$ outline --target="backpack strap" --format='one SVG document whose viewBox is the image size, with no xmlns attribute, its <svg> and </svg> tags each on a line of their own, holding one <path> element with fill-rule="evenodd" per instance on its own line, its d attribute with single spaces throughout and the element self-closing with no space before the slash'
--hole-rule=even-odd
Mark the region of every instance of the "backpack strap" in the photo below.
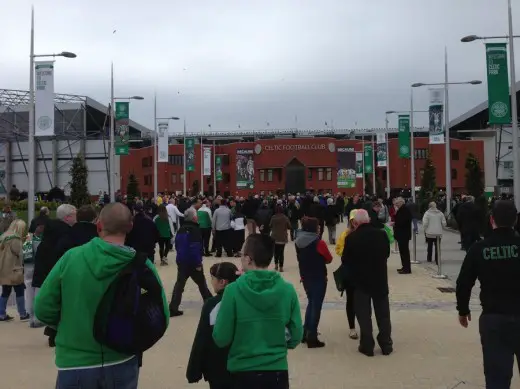
<svg viewBox="0 0 520 389">
<path fill-rule="evenodd" d="M 148 256 L 146 253 L 142 252 L 136 252 L 134 258 L 131 263 L 135 267 L 145 266 L 147 259 L 148 261 Z"/>
</svg>

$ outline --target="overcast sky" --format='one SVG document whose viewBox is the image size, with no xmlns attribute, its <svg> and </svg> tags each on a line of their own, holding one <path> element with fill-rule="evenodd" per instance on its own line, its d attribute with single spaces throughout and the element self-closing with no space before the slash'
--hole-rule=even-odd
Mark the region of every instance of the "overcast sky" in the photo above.
<svg viewBox="0 0 520 389">
<path fill-rule="evenodd" d="M 441 82 L 444 78 L 444 46 L 448 48 L 450 81 L 481 79 L 484 85 L 452 87 L 450 94 L 450 115 L 452 119 L 487 99 L 484 46 L 482 42 L 462 44 L 460 38 L 466 35 L 507 35 L 507 0 L 182 0 L 104 0 L 1 0 L 0 25 L 3 32 L 0 41 L 0 88 L 28 89 L 30 18 L 31 2 L 35 7 L 36 32 L 35 53 L 73 51 L 79 55 L 74 60 L 58 58 L 55 68 L 55 92 L 87 95 L 105 104 L 110 99 L 110 63 L 114 60 L 116 96 L 143 95 L 145 100 L 131 103 L 131 118 L 146 126 L 153 126 L 153 95 L 157 93 L 158 116 L 179 116 L 186 119 L 189 130 L 208 130 L 208 123 L 215 130 L 258 129 L 295 127 L 297 118 L 298 129 L 323 128 L 325 121 L 337 128 L 361 128 L 384 127 L 385 110 L 409 110 L 411 82 Z M 426 88 L 415 89 L 415 109 L 427 110 L 429 95 Z M 520 24 L 520 2 L 515 2 L 514 20 Z M 416 122 L 426 124 L 426 114 L 417 114 Z M 180 131 L 183 123 L 176 123 L 173 130 Z M 395 126 L 395 116 L 390 123 Z"/>
</svg>

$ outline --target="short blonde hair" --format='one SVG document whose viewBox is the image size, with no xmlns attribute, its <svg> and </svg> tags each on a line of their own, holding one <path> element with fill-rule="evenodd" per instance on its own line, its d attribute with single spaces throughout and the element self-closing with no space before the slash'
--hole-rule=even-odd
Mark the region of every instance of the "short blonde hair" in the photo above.
<svg viewBox="0 0 520 389">
<path fill-rule="evenodd" d="M 401 197 L 397 197 L 395 200 L 395 204 L 398 205 L 404 205 L 405 203 L 405 202 L 404 198 Z"/>
<path fill-rule="evenodd" d="M 429 208 L 435 209 L 437 208 L 437 204 L 433 201 L 429 203 Z"/>
</svg>

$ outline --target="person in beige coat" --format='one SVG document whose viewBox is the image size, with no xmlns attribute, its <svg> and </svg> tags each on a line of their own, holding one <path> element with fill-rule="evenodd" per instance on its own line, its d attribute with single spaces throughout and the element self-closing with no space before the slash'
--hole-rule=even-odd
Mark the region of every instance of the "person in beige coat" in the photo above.
<svg viewBox="0 0 520 389">
<path fill-rule="evenodd" d="M 427 262 L 432 262 L 432 256 L 433 246 L 435 246 L 435 263 L 438 264 L 438 249 L 437 242 L 441 243 L 440 242 L 443 234 L 443 230 L 447 224 L 446 219 L 443 213 L 437 207 L 436 202 L 429 202 L 429 209 L 425 213 L 423 217 L 423 227 L 426 239 L 427 245 Z"/>
<path fill-rule="evenodd" d="M 275 270 L 283 272 L 284 260 L 284 252 L 285 246 L 288 241 L 288 233 L 291 229 L 291 225 L 290 221 L 287 216 L 283 212 L 283 208 L 281 205 L 277 205 L 275 215 L 272 216 L 270 222 L 271 236 L 275 244 L 274 254 Z"/>
<path fill-rule="evenodd" d="M 0 238 L 0 284 L 2 287 L 2 292 L 0 298 L 0 321 L 9 321 L 14 319 L 6 313 L 7 303 L 13 288 L 16 295 L 16 302 L 21 321 L 29 320 L 30 316 L 25 310 L 23 259 L 22 248 L 26 230 L 26 223 L 20 219 L 13 220 L 7 230 Z"/>
</svg>

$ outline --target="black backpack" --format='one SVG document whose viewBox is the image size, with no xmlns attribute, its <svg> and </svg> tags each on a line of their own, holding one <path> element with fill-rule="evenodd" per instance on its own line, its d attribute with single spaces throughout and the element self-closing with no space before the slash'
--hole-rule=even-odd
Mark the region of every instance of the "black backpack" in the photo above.
<svg viewBox="0 0 520 389">
<path fill-rule="evenodd" d="M 147 255 L 143 253 L 136 253 L 133 261 L 124 268 L 108 288 L 98 306 L 95 317 L 94 326 L 94 337 L 100 344 L 120 353 L 131 355 L 140 354 L 152 347 L 164 334 L 167 328 L 167 319 L 164 311 L 162 286 L 152 271 L 146 265 Z"/>
</svg>

